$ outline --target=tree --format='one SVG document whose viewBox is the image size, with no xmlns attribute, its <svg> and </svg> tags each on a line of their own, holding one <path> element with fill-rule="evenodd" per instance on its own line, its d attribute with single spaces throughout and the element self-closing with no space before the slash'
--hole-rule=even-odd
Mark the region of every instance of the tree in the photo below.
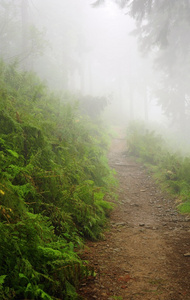
<svg viewBox="0 0 190 300">
<path fill-rule="evenodd" d="M 28 0 L 13 1 L 9 0 L 5 1 L 4 0 L 0 0 L 0 57 L 5 60 L 9 62 L 15 60 L 22 63 L 23 68 L 28 69 L 32 69 L 32 63 L 33 57 L 36 57 L 41 54 L 46 46 L 46 42 L 44 38 L 43 32 L 41 32 L 30 22 L 28 14 L 29 9 L 30 9 Z"/>
<path fill-rule="evenodd" d="M 145 0 L 140 3 L 144 2 L 144 6 L 139 6 L 140 1 L 133 1 L 130 7 L 130 14 L 137 20 L 137 28 L 136 33 L 138 37 L 141 51 L 145 53 L 153 52 L 154 53 L 156 69 L 161 70 L 161 79 L 156 94 L 158 99 L 158 103 L 160 104 L 167 116 L 171 116 L 174 121 L 184 130 L 189 122 L 189 118 L 188 114 L 189 108 L 189 102 L 187 101 L 190 95 L 189 83 L 190 77 L 190 68 L 188 62 L 190 58 L 189 52 L 190 48 L 190 2 L 185 0 L 181 1 L 173 1 L 169 0 L 165 1 L 155 1 Z"/>
<path fill-rule="evenodd" d="M 189 86 L 190 74 L 190 68 L 189 64 L 190 56 L 190 0 L 161 0 L 157 1 L 151 0 L 112 0 L 123 8 L 127 9 L 128 13 L 136 22 L 136 30 L 132 33 L 137 36 L 141 52 L 145 54 L 151 53 L 153 55 L 156 68 L 160 73 L 160 79 L 156 93 L 158 101 L 167 116 L 171 116 L 180 126 L 182 128 L 184 128 L 190 120 L 189 112 L 190 108 L 189 97 L 190 99 L 190 90 Z M 106 2 L 103 0 L 99 0 L 94 2 L 93 6 L 96 7 Z"/>
</svg>

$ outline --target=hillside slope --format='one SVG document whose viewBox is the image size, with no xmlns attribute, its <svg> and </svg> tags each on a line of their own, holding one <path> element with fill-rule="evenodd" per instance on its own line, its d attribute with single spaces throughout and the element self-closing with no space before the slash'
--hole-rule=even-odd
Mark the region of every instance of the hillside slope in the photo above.
<svg viewBox="0 0 190 300">
<path fill-rule="evenodd" d="M 106 157 L 107 145 L 107 140 L 100 128 L 88 118 L 81 115 L 75 100 L 69 95 L 57 96 L 51 92 L 34 74 L 18 71 L 15 65 L 8 66 L 1 62 L 0 67 L 0 204 L 0 299 L 78 299 L 75 289 L 81 279 L 92 273 L 84 262 L 77 256 L 77 250 L 83 247 L 84 238 L 96 239 L 101 237 L 106 218 L 113 206 L 104 200 L 109 198 L 109 191 L 114 182 L 113 176 L 108 166 Z"/>
</svg>

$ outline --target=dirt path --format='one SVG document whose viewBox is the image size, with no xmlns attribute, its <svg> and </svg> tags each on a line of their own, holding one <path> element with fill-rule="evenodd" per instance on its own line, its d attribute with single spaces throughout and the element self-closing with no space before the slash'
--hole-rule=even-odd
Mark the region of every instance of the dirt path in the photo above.
<svg viewBox="0 0 190 300">
<path fill-rule="evenodd" d="M 105 240 L 97 242 L 89 242 L 83 258 L 89 261 L 92 266 L 94 266 L 97 275 L 95 279 L 91 278 L 86 282 L 83 283 L 80 289 L 80 294 L 87 300 L 95 299 L 102 300 L 106 299 L 111 300 L 136 300 L 141 299 L 146 300 L 150 299 L 169 300 L 190 299 L 190 217 L 179 215 L 175 209 L 174 201 L 165 196 L 159 189 L 142 166 L 123 154 L 125 147 L 125 139 L 114 139 L 111 149 L 109 159 L 111 167 L 116 169 L 118 178 L 120 183 L 119 190 L 119 200 L 116 209 L 113 211 L 110 222 L 110 229 L 105 235 Z"/>
</svg>

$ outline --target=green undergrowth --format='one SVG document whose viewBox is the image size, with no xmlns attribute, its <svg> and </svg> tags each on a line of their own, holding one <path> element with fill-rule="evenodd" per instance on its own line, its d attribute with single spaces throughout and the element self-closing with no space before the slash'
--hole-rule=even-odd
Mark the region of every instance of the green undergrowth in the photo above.
<svg viewBox="0 0 190 300">
<path fill-rule="evenodd" d="M 115 183 L 113 172 L 109 169 L 106 156 L 108 143 L 106 134 L 102 127 L 79 113 L 78 105 L 71 96 L 66 95 L 61 98 L 50 92 L 44 84 L 33 74 L 25 72 L 19 72 L 14 64 L 8 66 L 1 62 L 0 67 L 0 262 L 0 299 L 80 299 L 76 292 L 80 280 L 95 273 L 89 268 L 87 262 L 81 260 L 77 251 L 82 248 L 86 238 L 95 240 L 103 236 L 102 231 L 106 223 L 106 219 L 113 207 L 109 200 L 115 196 L 113 190 Z"/>
<path fill-rule="evenodd" d="M 181 213 L 190 213 L 190 156 L 184 156 L 178 152 L 174 152 L 168 145 L 166 141 L 162 137 L 162 136 L 153 131 L 148 130 L 143 123 L 139 122 L 134 122 L 128 127 L 127 132 L 127 137 L 128 153 L 138 158 L 138 160 L 144 163 L 152 173 L 164 191 L 166 191 L 182 202 L 178 207 Z"/>
</svg>

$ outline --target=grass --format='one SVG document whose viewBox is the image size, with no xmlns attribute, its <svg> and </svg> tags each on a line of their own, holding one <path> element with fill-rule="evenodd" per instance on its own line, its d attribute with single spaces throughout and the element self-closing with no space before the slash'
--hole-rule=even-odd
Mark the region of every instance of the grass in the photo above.
<svg viewBox="0 0 190 300">
<path fill-rule="evenodd" d="M 157 133 L 153 131 L 149 131 L 143 124 L 137 124 L 135 123 L 130 125 L 127 131 L 127 136 L 128 152 L 131 156 L 136 157 L 138 161 L 144 164 L 147 169 L 164 192 L 176 198 L 181 199 L 179 200 L 184 202 L 178 206 L 179 212 L 186 214 L 190 214 L 190 201 L 189 197 L 190 193 L 190 155 L 188 152 L 187 156 L 183 156 L 182 153 L 177 152 L 168 145 L 167 140 L 163 140 L 163 138 Z"/>
<path fill-rule="evenodd" d="M 185 213 L 190 214 L 190 201 L 186 201 L 188 202 L 183 203 L 178 206 L 178 208 L 180 212 L 181 213 L 185 214 L 187 214 Z"/>
</svg>

